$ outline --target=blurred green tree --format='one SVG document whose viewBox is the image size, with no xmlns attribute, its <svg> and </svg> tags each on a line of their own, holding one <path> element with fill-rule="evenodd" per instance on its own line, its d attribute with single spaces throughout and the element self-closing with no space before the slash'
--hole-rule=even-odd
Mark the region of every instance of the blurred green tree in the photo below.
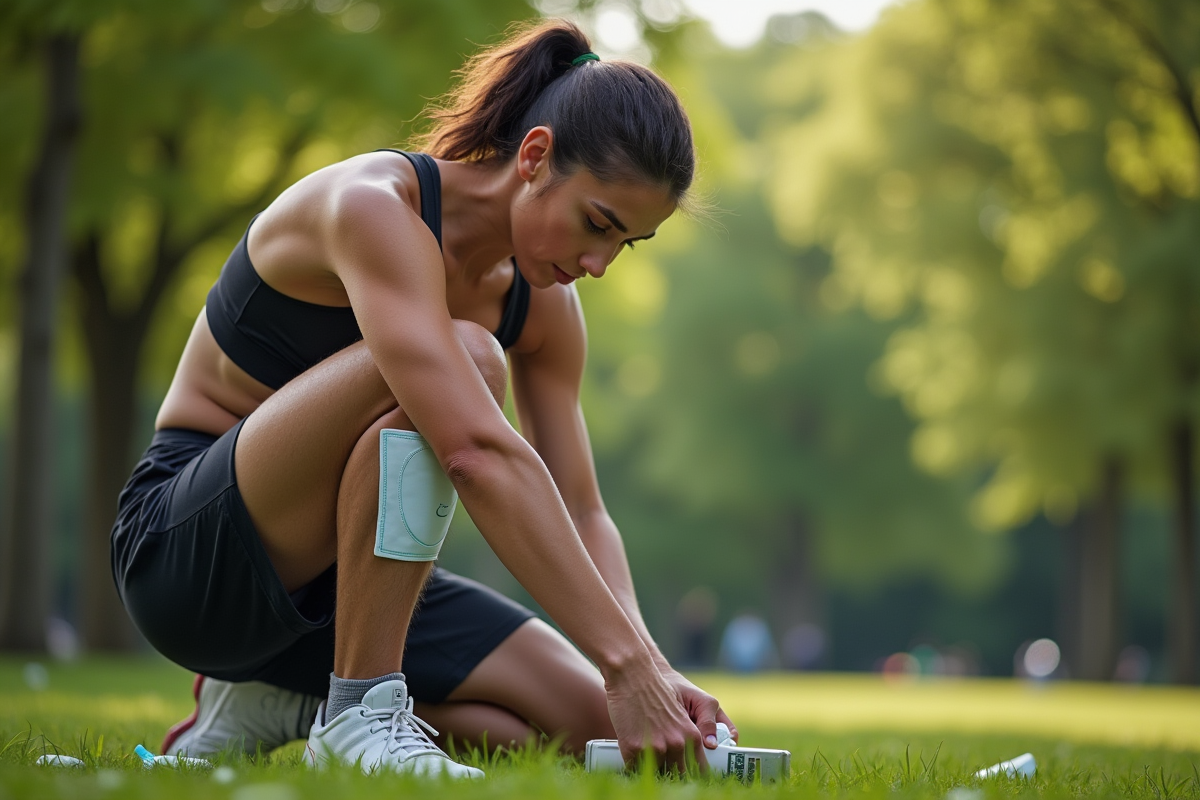
<svg viewBox="0 0 1200 800">
<path fill-rule="evenodd" d="M 1195 269 L 1200 189 L 1200 7 L 1172 0 L 1136 4 L 1118 0 L 1076 0 L 1055 4 L 982 0 L 924 0 L 891 9 L 869 35 L 814 52 L 801 50 L 778 65 L 772 78 L 777 105 L 794 116 L 774 132 L 773 206 L 783 235 L 798 245 L 824 244 L 834 253 L 834 269 L 820 289 L 831 310 L 860 306 L 876 319 L 901 321 L 874 373 L 878 384 L 899 395 L 920 424 L 912 440 L 913 459 L 934 475 L 956 475 L 984 467 L 990 472 L 971 505 L 975 521 L 984 528 L 1008 529 L 1041 512 L 1060 523 L 1072 518 L 1084 497 L 1083 589 L 1076 674 L 1110 679 L 1117 644 L 1116 535 L 1125 488 L 1172 496 L 1176 527 L 1170 637 L 1175 681 L 1195 679 L 1196 592 L 1193 469 L 1200 335 L 1200 273 Z"/>
<path fill-rule="evenodd" d="M 165 383 L 208 288 L 250 217 L 291 181 L 340 158 L 402 141 L 425 100 L 440 93 L 465 55 L 532 10 L 519 0 L 465 0 L 448 5 L 399 0 L 196 0 L 166 5 L 133 1 L 116 3 L 83 32 L 81 55 L 87 124 L 81 138 L 77 186 L 71 207 L 72 275 L 89 375 L 90 456 L 82 563 L 82 633 L 90 648 L 123 648 L 133 643 L 133 634 L 113 589 L 108 566 L 108 537 L 119 491 L 133 462 L 140 381 Z M 19 171 L 31 148 L 24 141 L 0 155 L 0 175 Z M 28 89 L 2 93 L 12 112 L 27 115 L 36 104 Z M 6 196 L 0 217 L 20 214 L 19 200 Z"/>
<path fill-rule="evenodd" d="M 833 313 L 818 301 L 819 282 L 829 273 L 829 258 L 821 248 L 798 248 L 780 240 L 762 193 L 773 173 L 762 140 L 776 120 L 760 80 L 791 46 L 768 42 L 747 53 L 723 51 L 697 28 L 679 33 L 681 46 L 662 48 L 658 63 L 680 92 L 697 128 L 707 187 L 721 186 L 716 225 L 672 219 L 651 244 L 621 256 L 604 280 L 581 288 L 592 331 L 587 406 L 606 410 L 600 419 L 589 415 L 602 457 L 624 450 L 642 492 L 674 503 L 671 513 L 626 507 L 630 531 L 653 530 L 658 546 L 633 541 L 630 551 L 657 560 L 659 580 L 715 583 L 714 570 L 732 572 L 745 584 L 759 586 L 779 634 L 805 622 L 824 626 L 823 581 L 861 589 L 903 576 L 931 574 L 963 593 L 983 591 L 1000 575 L 1002 543 L 981 534 L 964 515 L 966 487 L 933 478 L 914 468 L 907 451 L 913 424 L 898 401 L 870 391 L 866 377 L 889 331 L 863 313 Z M 829 32 L 814 19 L 814 37 Z"/>
<path fill-rule="evenodd" d="M 79 28 L 86 24 L 88 12 L 76 7 L 62 8 L 60 15 L 49 15 L 38 6 L 9 5 L 0 11 L 0 26 L 13 32 L 3 50 L 3 60 L 23 71 L 36 72 L 43 83 L 38 151 L 25 181 L 24 210 L 25 252 L 17 299 L 19 314 L 19 359 L 13 444 L 11 455 L 11 486 L 5 486 L 6 516 L 0 525 L 0 648 L 44 652 L 52 599 L 51 545 L 54 517 L 54 457 L 55 451 L 53 365 L 61 279 L 66 261 L 66 216 L 81 113 L 79 98 Z"/>
</svg>

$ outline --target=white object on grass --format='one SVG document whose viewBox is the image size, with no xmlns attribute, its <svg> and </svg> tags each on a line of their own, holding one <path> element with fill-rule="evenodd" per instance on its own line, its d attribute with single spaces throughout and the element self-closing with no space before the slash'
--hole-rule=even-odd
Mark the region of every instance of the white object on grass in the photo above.
<svg viewBox="0 0 1200 800">
<path fill-rule="evenodd" d="M 212 774 L 212 779 L 219 784 L 231 784 L 236 778 L 236 772 L 229 766 L 223 765 L 216 768 Z"/>
<path fill-rule="evenodd" d="M 140 744 L 135 747 L 135 754 L 141 759 L 143 766 L 149 769 L 161 766 L 179 767 L 183 766 L 208 769 L 213 767 L 212 763 L 203 759 L 164 755 L 156 756 Z"/>
<path fill-rule="evenodd" d="M 36 760 L 35 764 L 41 766 L 51 766 L 81 768 L 85 766 L 82 760 L 68 756 L 62 755 L 43 755 Z"/>
<path fill-rule="evenodd" d="M 977 788 L 972 788 L 964 786 L 957 786 L 949 790 L 945 797 L 945 800 L 984 800 L 985 795 L 983 791 Z"/>
<path fill-rule="evenodd" d="M 1032 778 L 1036 773 L 1036 762 L 1034 756 L 1030 753 L 1026 753 L 1011 760 L 998 763 L 976 772 L 974 777 L 981 779 L 996 777 L 1001 775 L 1011 778 Z"/>
<path fill-rule="evenodd" d="M 710 770 L 718 774 L 729 775 L 748 783 L 759 781 L 766 783 L 786 779 L 790 773 L 790 751 L 743 747 L 736 745 L 727 726 L 718 722 L 718 746 L 714 749 L 703 748 Z M 585 754 L 585 767 L 588 772 L 609 771 L 622 771 L 626 767 L 616 739 L 598 739 L 587 742 Z"/>
</svg>

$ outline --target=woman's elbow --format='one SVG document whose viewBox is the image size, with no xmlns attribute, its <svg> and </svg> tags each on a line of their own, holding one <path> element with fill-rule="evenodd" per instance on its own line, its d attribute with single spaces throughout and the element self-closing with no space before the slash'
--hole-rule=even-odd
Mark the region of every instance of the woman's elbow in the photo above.
<svg viewBox="0 0 1200 800">
<path fill-rule="evenodd" d="M 461 494 L 492 482 L 502 473 L 512 471 L 511 464 L 512 460 L 520 457 L 516 447 L 512 443 L 504 441 L 472 441 L 452 449 L 445 457 L 442 462 L 443 469 L 456 490 Z"/>
<path fill-rule="evenodd" d="M 445 457 L 442 465 L 446 475 L 459 493 L 469 490 L 484 480 L 488 455 L 483 448 L 472 445 L 458 447 Z"/>
</svg>

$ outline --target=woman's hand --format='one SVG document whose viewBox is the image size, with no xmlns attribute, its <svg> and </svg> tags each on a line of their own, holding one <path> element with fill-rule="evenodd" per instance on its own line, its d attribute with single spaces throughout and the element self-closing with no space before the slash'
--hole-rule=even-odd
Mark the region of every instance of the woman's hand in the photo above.
<svg viewBox="0 0 1200 800">
<path fill-rule="evenodd" d="M 716 748 L 718 743 L 716 723 L 720 722 L 725 724 L 729 729 L 732 739 L 736 743 L 738 736 L 737 728 L 727 714 L 722 710 L 718 701 L 713 697 L 697 687 L 674 669 L 668 668 L 662 671 L 664 678 L 675 691 L 687 713 L 700 732 L 704 746 L 710 749 Z"/>
<path fill-rule="evenodd" d="M 691 748 L 703 767 L 707 763 L 699 749 L 701 732 L 693 721 L 681 694 L 650 660 L 608 676 L 606 682 L 609 712 L 615 730 L 622 755 L 628 765 L 635 767 L 644 749 L 652 752 L 660 768 L 684 770 L 687 762 L 686 753 Z M 715 735 L 715 721 L 711 727 Z"/>
</svg>

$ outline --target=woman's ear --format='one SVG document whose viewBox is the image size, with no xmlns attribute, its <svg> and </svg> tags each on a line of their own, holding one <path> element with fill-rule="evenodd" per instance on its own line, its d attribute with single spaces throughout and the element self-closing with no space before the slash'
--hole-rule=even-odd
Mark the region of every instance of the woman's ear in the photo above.
<svg viewBox="0 0 1200 800">
<path fill-rule="evenodd" d="M 553 133 L 551 129 L 545 126 L 539 126 L 530 130 L 523 139 L 517 154 L 517 170 L 520 177 L 527 182 L 532 182 L 542 172 L 548 172 L 550 163 L 550 156 L 553 144 Z"/>
</svg>

